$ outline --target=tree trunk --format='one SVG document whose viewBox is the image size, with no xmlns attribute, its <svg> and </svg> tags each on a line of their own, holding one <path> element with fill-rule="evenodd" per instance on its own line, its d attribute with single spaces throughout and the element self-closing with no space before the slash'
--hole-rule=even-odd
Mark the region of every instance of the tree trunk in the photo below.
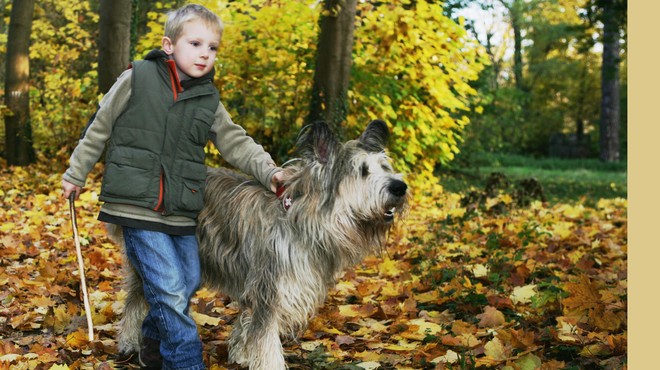
<svg viewBox="0 0 660 370">
<path fill-rule="evenodd" d="M 501 69 L 501 64 L 500 60 L 498 60 L 493 51 L 493 47 L 492 40 L 494 34 L 491 32 L 486 32 L 486 44 L 485 46 L 487 55 L 488 55 L 490 60 L 493 67 L 493 75 L 489 84 L 489 88 L 494 91 L 499 90 L 499 84 L 498 80 L 500 75 Z"/>
<path fill-rule="evenodd" d="M 356 11 L 356 0 L 325 0 L 324 5 L 324 13 L 320 19 L 320 31 L 312 93 L 310 112 L 307 121 L 312 122 L 319 120 L 324 120 L 329 124 L 338 129 L 346 117 L 348 107 L 347 96 L 352 60 L 353 37 Z"/>
<path fill-rule="evenodd" d="M 99 39 L 98 74 L 100 92 L 105 93 L 109 90 L 116 80 L 119 75 L 129 66 L 130 47 L 132 8 L 132 4 L 133 0 L 100 0 Z"/>
<path fill-rule="evenodd" d="M 5 115 L 5 123 L 6 157 L 8 164 L 22 166 L 35 162 L 35 154 L 33 146 L 29 107 L 29 52 L 30 38 L 35 2 L 34 0 L 13 1 L 8 34 L 6 66 L 5 97 L 5 104 L 12 114 Z"/>
<path fill-rule="evenodd" d="M 515 82 L 516 86 L 519 90 L 523 90 L 523 70 L 522 47 L 522 35 L 520 23 L 519 16 L 518 14 L 512 14 L 512 26 L 514 34 L 514 70 Z"/>
<path fill-rule="evenodd" d="M 0 33 L 4 33 L 5 31 L 5 25 L 4 18 L 6 7 L 6 1 L 8 0 L 0 0 L 0 16 L 1 14 L 0 21 Z"/>
<path fill-rule="evenodd" d="M 514 36 L 514 64 L 513 68 L 516 88 L 522 91 L 524 90 L 523 75 L 522 39 L 523 41 L 522 31 L 524 11 L 522 0 L 512 0 L 510 3 L 504 0 L 500 0 L 500 2 L 507 10 L 509 14 L 509 17 Z"/>
<path fill-rule="evenodd" d="M 576 102 L 575 118 L 576 120 L 576 135 L 577 141 L 579 146 L 582 147 L 584 143 L 584 135 L 585 129 L 584 120 L 587 103 L 586 101 L 587 91 L 589 89 L 588 82 L 588 78 L 589 74 L 588 67 L 586 59 L 584 63 L 580 68 L 579 88 Z"/>
<path fill-rule="evenodd" d="M 600 160 L 607 162 L 617 162 L 620 158 L 620 142 L 619 138 L 620 122 L 619 77 L 619 28 L 616 10 L 614 0 L 602 0 L 601 4 L 603 12 L 603 49 L 601 79 L 601 91 L 602 95 L 601 102 L 600 133 Z"/>
<path fill-rule="evenodd" d="M 6 34 L 6 25 L 5 20 L 6 4 L 8 0 L 0 0 L 0 34 Z M 4 80 L 4 75 L 6 71 L 5 59 L 5 53 L 0 52 L 0 83 L 4 83 L 5 79 Z"/>
</svg>

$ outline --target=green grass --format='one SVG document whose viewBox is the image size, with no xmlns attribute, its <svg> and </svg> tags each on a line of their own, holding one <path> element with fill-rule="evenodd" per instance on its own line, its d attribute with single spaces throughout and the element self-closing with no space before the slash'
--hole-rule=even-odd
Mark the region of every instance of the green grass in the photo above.
<svg viewBox="0 0 660 370">
<path fill-rule="evenodd" d="M 484 154 L 471 159 L 469 166 L 459 167 L 456 163 L 447 171 L 440 170 L 439 175 L 443 186 L 449 191 L 463 193 L 467 190 L 476 188 L 483 190 L 487 179 L 493 171 L 502 173 L 513 183 L 525 178 L 535 177 L 541 184 L 548 201 L 553 203 L 564 202 L 582 202 L 592 205 L 602 198 L 627 197 L 627 162 L 609 163 L 604 163 L 596 159 L 584 159 L 574 160 L 550 158 L 535 158 L 516 155 Z"/>
</svg>

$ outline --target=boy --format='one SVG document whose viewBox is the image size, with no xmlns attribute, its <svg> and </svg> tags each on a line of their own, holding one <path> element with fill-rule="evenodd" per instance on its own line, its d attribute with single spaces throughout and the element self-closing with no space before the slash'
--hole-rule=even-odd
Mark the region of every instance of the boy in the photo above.
<svg viewBox="0 0 660 370">
<path fill-rule="evenodd" d="M 197 242 L 195 238 L 196 216 L 202 207 L 206 169 L 204 163 L 204 146 L 210 138 L 228 162 L 239 169 L 252 175 L 264 185 L 274 191 L 283 174 L 262 147 L 253 141 L 240 126 L 234 124 L 219 99 L 219 94 L 213 83 L 215 57 L 221 40 L 223 25 L 217 16 L 204 7 L 190 4 L 169 13 L 161 49 L 150 52 L 143 61 L 136 61 L 119 78 L 102 100 L 99 109 L 70 158 L 70 166 L 63 176 L 64 198 L 74 193 L 77 198 L 86 178 L 107 144 L 106 162 L 100 199 L 104 201 L 98 220 L 122 226 L 128 259 L 143 280 L 145 296 L 151 306 L 142 328 L 143 344 L 139 357 L 141 367 L 176 369 L 203 369 L 202 346 L 195 323 L 188 315 L 189 301 L 200 284 L 200 268 Z"/>
</svg>

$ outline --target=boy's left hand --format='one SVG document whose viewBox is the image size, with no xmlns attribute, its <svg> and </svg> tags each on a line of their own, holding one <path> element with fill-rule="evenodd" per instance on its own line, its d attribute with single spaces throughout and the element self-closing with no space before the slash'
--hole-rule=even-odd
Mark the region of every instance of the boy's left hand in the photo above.
<svg viewBox="0 0 660 370">
<path fill-rule="evenodd" d="M 284 180 L 284 171 L 279 171 L 272 176 L 270 189 L 274 194 L 275 192 L 276 194 L 278 185 L 282 183 Z"/>
</svg>

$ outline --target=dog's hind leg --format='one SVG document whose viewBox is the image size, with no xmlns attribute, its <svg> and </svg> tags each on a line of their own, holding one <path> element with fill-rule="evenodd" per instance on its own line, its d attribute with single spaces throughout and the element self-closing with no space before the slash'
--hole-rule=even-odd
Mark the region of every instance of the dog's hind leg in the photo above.
<svg viewBox="0 0 660 370">
<path fill-rule="evenodd" d="M 122 318 L 120 322 L 118 344 L 118 348 L 121 353 L 135 353 L 139 352 L 142 338 L 141 329 L 143 321 L 148 311 L 148 305 L 144 297 L 142 281 L 135 269 L 127 262 L 124 267 L 125 275 L 125 287 L 127 294 Z"/>
</svg>

